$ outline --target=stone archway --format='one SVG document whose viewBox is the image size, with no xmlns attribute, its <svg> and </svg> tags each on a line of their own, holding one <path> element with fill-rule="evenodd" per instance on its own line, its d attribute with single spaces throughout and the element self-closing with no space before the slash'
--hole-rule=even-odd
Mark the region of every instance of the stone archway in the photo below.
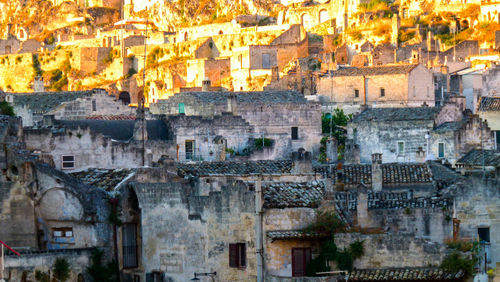
<svg viewBox="0 0 500 282">
<path fill-rule="evenodd" d="M 318 18 L 320 24 L 325 22 L 329 20 L 330 16 L 329 18 L 328 11 L 325 9 L 323 9 L 319 11 Z"/>
</svg>

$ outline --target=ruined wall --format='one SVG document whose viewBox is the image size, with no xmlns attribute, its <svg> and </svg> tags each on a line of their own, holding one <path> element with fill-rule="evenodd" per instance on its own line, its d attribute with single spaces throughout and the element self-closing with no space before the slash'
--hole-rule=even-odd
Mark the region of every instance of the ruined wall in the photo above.
<svg viewBox="0 0 500 282">
<path fill-rule="evenodd" d="M 55 119 L 64 120 L 73 120 L 86 119 L 87 117 L 104 115 L 102 116 L 121 116 L 119 115 L 128 116 L 135 116 L 136 109 L 132 108 L 125 104 L 120 100 L 116 100 L 116 98 L 105 93 L 95 93 L 90 97 L 80 98 L 73 101 L 65 102 L 60 105 L 47 114 L 50 115 L 54 115 Z M 95 105 L 95 111 L 93 106 L 93 105 Z"/>
<path fill-rule="evenodd" d="M 51 156 L 57 169 L 62 169 L 62 155 L 70 155 L 74 156 L 75 164 L 73 171 L 78 171 L 90 168 L 128 168 L 137 167 L 142 165 L 142 142 L 138 141 L 123 142 L 115 141 L 108 137 L 91 132 L 89 128 L 77 128 L 55 131 L 54 132 L 49 128 L 42 129 L 29 129 L 25 130 L 25 138 L 27 148 L 39 150 Z M 146 148 L 146 165 L 151 165 L 153 161 L 157 161 L 162 155 L 167 155 L 171 147 L 167 141 L 149 140 L 145 142 Z"/>
<path fill-rule="evenodd" d="M 354 268 L 369 268 L 412 267 L 426 267 L 430 265 L 438 266 L 445 254 L 445 245 L 430 242 L 424 239 L 414 237 L 408 234 L 401 233 L 399 234 L 370 234 L 365 235 L 357 233 L 344 233 L 335 235 L 335 241 L 339 249 L 346 247 L 351 243 L 357 240 L 364 241 L 364 255 L 359 259 L 354 261 Z"/>
<path fill-rule="evenodd" d="M 256 279 L 254 219 L 254 195 L 243 186 L 235 184 L 224 187 L 218 192 L 213 192 L 206 196 L 196 196 L 196 191 L 185 183 L 177 180 L 173 182 L 156 184 L 136 184 L 134 188 L 138 198 L 141 211 L 141 266 L 145 274 L 155 271 L 161 272 L 164 278 L 171 281 L 187 281 L 192 278 L 194 272 L 206 272 L 213 271 L 217 272 L 216 280 L 225 281 L 247 281 Z M 246 267 L 241 269 L 229 267 L 229 243 L 246 243 Z"/>
</svg>

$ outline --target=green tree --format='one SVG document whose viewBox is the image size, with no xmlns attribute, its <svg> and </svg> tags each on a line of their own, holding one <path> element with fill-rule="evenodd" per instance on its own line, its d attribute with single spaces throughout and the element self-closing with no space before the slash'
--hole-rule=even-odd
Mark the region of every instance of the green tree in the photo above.
<svg viewBox="0 0 500 282">
<path fill-rule="evenodd" d="M 65 281 L 69 279 L 71 270 L 70 268 L 70 264 L 63 258 L 57 258 L 54 263 L 53 268 L 54 278 L 55 278 L 60 281 Z"/>
<path fill-rule="evenodd" d="M 14 110 L 12 106 L 7 102 L 6 101 L 2 101 L 1 103 L 0 101 L 0 114 L 5 115 L 11 116 L 15 116 Z"/>
<path fill-rule="evenodd" d="M 459 252 L 455 251 L 445 257 L 440 266 L 444 271 L 451 273 L 456 273 L 460 271 L 464 272 L 466 277 L 470 277 L 473 273 L 474 269 L 474 265 L 475 265 L 477 260 L 474 255 L 470 258 L 463 257 Z"/>
<path fill-rule="evenodd" d="M 116 274 L 117 265 L 116 261 L 112 261 L 106 264 L 105 265 L 103 261 L 104 251 L 96 248 L 92 251 L 91 260 L 91 265 L 87 269 L 87 273 L 92 277 L 94 281 L 107 282 L 111 282 L 118 281 Z"/>
</svg>

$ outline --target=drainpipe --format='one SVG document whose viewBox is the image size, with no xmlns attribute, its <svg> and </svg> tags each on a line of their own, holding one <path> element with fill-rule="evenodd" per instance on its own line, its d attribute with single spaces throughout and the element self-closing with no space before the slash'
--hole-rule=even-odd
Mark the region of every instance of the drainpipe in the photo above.
<svg viewBox="0 0 500 282">
<path fill-rule="evenodd" d="M 262 177 L 258 176 L 255 187 L 255 211 L 256 209 L 255 218 L 255 222 L 256 244 L 256 248 L 257 270 L 257 282 L 264 282 L 263 275 L 263 246 L 262 215 L 263 211 L 262 210 Z"/>
<path fill-rule="evenodd" d="M 363 101 L 363 105 L 365 106 L 367 105 L 368 83 L 368 77 L 367 79 L 364 75 L 363 78 L 363 94 L 364 96 Z"/>
</svg>

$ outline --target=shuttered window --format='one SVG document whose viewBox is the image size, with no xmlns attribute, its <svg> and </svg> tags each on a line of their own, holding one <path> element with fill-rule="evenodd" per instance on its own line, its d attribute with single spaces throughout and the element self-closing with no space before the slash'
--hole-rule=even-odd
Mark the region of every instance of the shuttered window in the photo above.
<svg viewBox="0 0 500 282">
<path fill-rule="evenodd" d="M 241 268 L 245 268 L 246 266 L 246 247 L 245 243 L 237 243 L 235 244 L 229 244 L 229 265 L 230 267 Z"/>
<path fill-rule="evenodd" d="M 122 229 L 123 233 L 122 243 L 123 257 L 123 268 L 133 268 L 138 266 L 137 251 L 137 243 L 136 228 L 136 224 L 125 224 Z"/>
<path fill-rule="evenodd" d="M 306 276 L 306 268 L 311 259 L 311 249 L 309 248 L 293 248 L 292 251 L 292 275 L 293 277 L 297 277 Z"/>
</svg>

